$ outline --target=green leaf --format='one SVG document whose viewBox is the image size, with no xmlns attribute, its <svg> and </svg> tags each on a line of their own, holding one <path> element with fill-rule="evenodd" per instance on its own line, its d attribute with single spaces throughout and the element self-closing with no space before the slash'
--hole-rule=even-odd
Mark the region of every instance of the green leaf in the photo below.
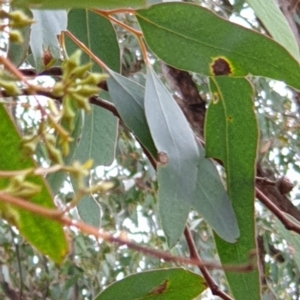
<svg viewBox="0 0 300 300">
<path fill-rule="evenodd" d="M 98 228 L 100 227 L 101 215 L 101 209 L 99 204 L 90 196 L 84 196 L 79 202 L 76 207 L 79 215 L 83 222 L 94 227 Z"/>
<path fill-rule="evenodd" d="M 81 139 L 79 144 L 75 151 L 75 154 L 73 160 L 78 160 L 82 163 L 86 162 L 88 159 L 92 159 L 94 163 L 94 167 L 101 165 L 105 165 L 107 166 L 111 164 L 114 158 L 115 154 L 115 149 L 117 130 L 117 119 L 108 111 L 102 108 L 96 106 L 92 106 L 91 113 L 85 115 L 84 126 Z"/>
<path fill-rule="evenodd" d="M 67 241 L 62 226 L 56 222 L 32 213 L 5 205 L 3 209 L 3 202 L 0 207 L 2 215 L 12 212 L 15 217 L 14 220 L 14 225 L 16 225 L 22 236 L 37 249 L 42 253 L 49 256 L 55 263 L 61 263 L 67 254 L 69 249 Z M 19 149 L 21 139 L 14 125 L 10 119 L 8 114 L 2 104 L 0 107 L 0 117 L 1 121 L 0 132 L 0 148 L 2 149 L 0 157 L 0 169 L 9 171 L 18 170 L 36 167 L 34 162 L 31 158 L 25 157 Z M 41 187 L 42 191 L 30 199 L 31 202 L 47 208 L 55 208 L 52 198 L 47 186 L 44 181 L 42 176 L 30 176 L 27 180 Z M 8 180 L 4 178 L 0 178 L 0 185 L 1 189 L 7 187 Z M 5 207 L 10 207 L 9 209 L 5 209 Z"/>
<path fill-rule="evenodd" d="M 120 70 L 120 50 L 115 31 L 110 21 L 103 17 L 85 9 L 72 9 L 68 15 L 68 30 L 78 39 L 83 43 L 99 58 L 111 69 L 117 72 Z M 78 46 L 73 43 L 67 36 L 66 38 L 66 48 L 68 53 L 71 54 L 77 50 Z M 82 57 L 82 62 L 86 63 L 90 61 L 89 55 L 84 54 Z M 97 70 L 94 66 L 93 71 L 99 71 L 100 66 Z"/>
<path fill-rule="evenodd" d="M 137 11 L 136 16 L 144 34 L 144 37 L 148 45 L 157 56 L 168 64 L 177 68 L 207 75 L 219 75 L 214 72 L 212 66 L 219 59 L 223 60 L 227 71 L 224 75 L 228 74 L 239 77 L 251 74 L 255 76 L 262 76 L 284 81 L 289 85 L 300 90 L 300 71 L 299 64 L 289 53 L 286 49 L 269 38 L 253 31 L 232 23 L 218 16 L 209 10 L 200 6 L 186 3 L 165 3 L 153 6 L 147 9 Z"/>
<path fill-rule="evenodd" d="M 67 15 L 66 11 L 46 11 L 32 10 L 33 15 L 35 23 L 31 27 L 30 42 L 30 46 L 34 59 L 37 72 L 39 72 L 56 63 L 60 58 L 61 52 L 57 37 L 61 32 L 66 30 L 67 26 Z"/>
<path fill-rule="evenodd" d="M 159 207 L 159 212 L 162 225 L 170 247 L 174 246 L 181 235 L 184 229 L 188 214 L 191 208 L 196 185 L 197 175 L 197 168 L 199 161 L 199 153 L 195 137 L 183 113 L 169 92 L 159 79 L 152 69 L 148 68 L 145 93 L 145 111 L 150 130 L 158 152 L 158 162 L 157 173 L 159 189 L 158 191 Z"/>
<path fill-rule="evenodd" d="M 94 300 L 110 300 L 114 299 L 131 300 L 144 300 L 149 299 L 172 300 L 190 300 L 195 298 L 206 289 L 206 284 L 203 278 L 197 274 L 191 272 L 180 268 L 171 268 L 171 269 L 148 271 L 132 275 L 112 284 L 95 298 Z"/>
<path fill-rule="evenodd" d="M 205 132 L 206 138 L 206 152 L 207 156 L 219 159 L 223 162 L 226 171 L 227 189 L 237 218 L 240 231 L 240 237 L 236 244 L 229 244 L 215 235 L 216 244 L 222 264 L 240 264 L 248 262 L 250 252 L 256 249 L 255 234 L 254 206 L 255 192 L 255 169 L 258 135 L 258 131 L 254 108 L 252 87 L 246 79 L 242 78 L 234 78 L 226 76 L 219 76 L 210 79 L 210 85 L 212 100 L 207 111 Z M 259 278 L 258 271 L 240 274 L 227 272 L 226 275 L 232 292 L 236 300 L 247 300 L 260 299 Z"/>
<path fill-rule="evenodd" d="M 266 28 L 275 40 L 286 48 L 295 58 L 295 59 L 299 60 L 299 50 L 297 42 L 293 33 L 285 17 L 279 8 L 278 4 L 271 0 L 263 0 L 265 1 L 257 0 L 246 0 L 246 1 L 254 11 L 257 16 L 262 22 Z"/>
<path fill-rule="evenodd" d="M 206 221 L 224 241 L 234 243 L 239 236 L 239 230 L 237 220 L 232 205 L 221 181 L 216 167 L 210 159 L 205 158 L 205 151 L 201 145 L 199 150 L 200 154 L 200 157 L 197 178 L 197 184 L 194 199 L 192 205 L 195 210 L 197 210 Z"/>
<path fill-rule="evenodd" d="M 157 152 L 149 130 L 145 115 L 144 108 L 144 87 L 135 82 L 128 79 L 110 70 L 110 76 L 107 81 L 110 96 L 126 126 L 131 130 L 136 137 L 141 143 L 149 152 L 153 157 L 156 157 Z"/>
<path fill-rule="evenodd" d="M 43 9 L 57 9 L 80 8 L 89 8 L 93 7 L 99 9 L 107 9 L 128 8 L 139 8 L 146 7 L 147 1 L 145 0 L 84 0 L 86 1 L 78 0 L 63 0 L 65 1 L 57 0 L 13 0 L 11 4 L 20 7 L 24 7 Z"/>
</svg>

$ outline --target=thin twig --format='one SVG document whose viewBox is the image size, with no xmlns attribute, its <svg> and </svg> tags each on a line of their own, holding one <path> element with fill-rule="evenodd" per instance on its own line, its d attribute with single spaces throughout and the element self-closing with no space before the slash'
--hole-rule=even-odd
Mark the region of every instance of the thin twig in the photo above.
<svg viewBox="0 0 300 300">
<path fill-rule="evenodd" d="M 119 118 L 120 118 L 120 116 L 115 106 L 111 102 L 104 100 L 97 96 L 93 96 L 88 99 L 90 103 L 103 108 L 109 111 L 114 115 Z M 60 102 L 62 101 L 62 97 L 58 97 L 53 95 L 50 91 L 35 91 L 35 95 L 42 96 L 44 96 L 52 99 L 57 100 Z M 21 92 L 19 96 L 31 96 L 32 92 L 25 88 L 21 90 Z M 5 97 L 9 97 L 11 96 L 4 91 L 0 91 L 0 96 Z"/>
<path fill-rule="evenodd" d="M 89 99 L 89 101 L 90 103 L 103 108 L 109 111 L 115 116 L 121 120 L 121 118 L 114 104 L 108 101 L 104 100 L 97 96 L 94 96 Z"/>
<path fill-rule="evenodd" d="M 133 28 L 111 16 L 111 14 L 113 13 L 94 9 L 96 10 L 91 10 L 94 11 L 96 13 L 101 15 L 106 18 L 110 21 L 114 23 L 123 28 L 134 35 L 137 39 L 144 59 L 144 62 L 150 66 L 150 63 L 148 58 L 146 46 L 144 42 L 143 41 L 143 33 Z"/>
<path fill-rule="evenodd" d="M 262 203 L 280 220 L 287 230 L 290 230 L 300 234 L 300 225 L 299 225 L 295 223 L 290 219 L 289 219 L 287 215 L 274 204 L 273 203 L 259 188 L 256 188 L 256 193 L 257 197 L 260 201 Z"/>
<path fill-rule="evenodd" d="M 78 47 L 82 50 L 92 59 L 103 69 L 108 71 L 109 69 L 107 65 L 93 53 L 88 48 L 87 46 L 80 41 L 69 31 L 65 31 L 64 34 L 68 36 Z"/>
<path fill-rule="evenodd" d="M 221 290 L 209 273 L 206 267 L 202 266 L 201 268 L 200 264 L 198 267 L 206 281 L 207 284 L 211 290 L 212 294 L 218 296 L 223 299 L 226 300 L 233 300 L 232 298 Z M 190 259 L 194 259 L 200 263 L 203 263 L 199 255 L 198 255 L 194 241 L 190 231 L 188 227 L 186 225 L 184 232 L 185 237 L 190 253 Z"/>
<path fill-rule="evenodd" d="M 257 176 L 256 175 L 255 180 L 267 185 L 270 185 L 275 186 L 276 184 L 276 182 L 271 180 L 266 177 L 261 177 Z"/>
</svg>

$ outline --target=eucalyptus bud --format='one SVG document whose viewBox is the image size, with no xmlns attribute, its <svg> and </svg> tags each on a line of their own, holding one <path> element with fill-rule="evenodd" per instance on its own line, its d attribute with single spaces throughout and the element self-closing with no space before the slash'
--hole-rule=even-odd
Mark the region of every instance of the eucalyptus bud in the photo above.
<svg viewBox="0 0 300 300">
<path fill-rule="evenodd" d="M 284 176 L 280 178 L 275 182 L 276 186 L 281 194 L 284 195 L 288 193 L 292 190 L 294 186 L 292 182 L 285 176 Z"/>
<path fill-rule="evenodd" d="M 17 30 L 11 30 L 9 34 L 9 40 L 14 43 L 22 44 L 24 41 L 22 34 Z"/>
</svg>

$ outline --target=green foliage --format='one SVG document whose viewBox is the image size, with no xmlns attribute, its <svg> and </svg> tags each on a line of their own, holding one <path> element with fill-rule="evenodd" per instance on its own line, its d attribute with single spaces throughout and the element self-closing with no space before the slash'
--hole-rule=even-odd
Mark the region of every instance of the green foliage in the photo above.
<svg viewBox="0 0 300 300">
<path fill-rule="evenodd" d="M 195 5 L 180 3 L 167 3 L 154 6 L 149 9 L 137 11 L 137 17 L 144 34 L 146 42 L 154 53 L 165 62 L 177 68 L 195 72 L 209 76 L 214 75 L 212 69 L 212 65 L 217 58 L 226 58 L 230 66 L 230 70 L 229 75 L 238 77 L 250 75 L 262 76 L 284 81 L 290 86 L 300 89 L 299 80 L 299 63 L 289 55 L 288 51 L 272 40 L 251 30 L 246 29 L 219 17 L 209 10 Z M 191 22 L 184 22 L 188 14 Z"/>
<path fill-rule="evenodd" d="M 274 39 L 275 40 L 282 45 L 299 61 L 299 54 L 297 42 L 291 28 L 289 26 L 287 21 L 285 17 L 277 5 L 271 0 L 264 1 L 254 0 L 247 0 L 247 2 L 253 9 L 259 19 L 263 22 L 267 29 L 271 34 Z"/>
<path fill-rule="evenodd" d="M 33 176 L 32 172 L 35 167 L 34 161 L 30 157 L 25 158 L 24 154 L 20 150 L 20 137 L 7 112 L 2 104 L 0 107 L 1 124 L 0 129 L 2 154 L 0 161 L 0 167 L 1 171 L 16 171 L 16 175 L 6 178 L 1 178 L 0 182 L 1 188 L 1 193 L 6 193 L 15 197 L 29 199 L 34 203 L 47 208 L 55 208 L 52 198 L 46 184 L 41 176 Z M 69 249 L 67 241 L 62 227 L 54 221 L 46 219 L 42 217 L 26 211 L 20 210 L 8 204 L 1 203 L 0 209 L 2 217 L 9 221 L 12 225 L 16 226 L 22 235 L 35 247 L 42 253 L 49 256 L 55 263 L 62 263 Z"/>
<path fill-rule="evenodd" d="M 255 235 L 254 207 L 255 187 L 255 166 L 257 150 L 258 133 L 256 120 L 253 107 L 252 87 L 246 79 L 242 78 L 232 78 L 225 76 L 211 78 L 210 85 L 212 97 L 212 101 L 207 112 L 206 123 L 206 145 L 207 155 L 221 160 L 224 164 L 227 176 L 227 189 L 236 214 L 240 231 L 240 236 L 238 240 L 235 244 L 231 245 L 216 237 L 216 244 L 220 258 L 223 263 L 228 264 L 239 262 L 240 264 L 248 261 L 250 252 L 256 248 Z M 237 298 L 252 299 L 259 298 L 259 280 L 257 271 L 247 274 L 226 273 L 233 295 Z M 239 91 L 238 95 L 235 91 Z"/>
<path fill-rule="evenodd" d="M 83 43 L 99 58 L 110 68 L 116 72 L 120 72 L 120 51 L 115 32 L 111 23 L 111 22 L 103 17 L 96 14 L 88 10 L 80 9 L 72 9 L 68 15 L 68 30 L 78 39 Z M 77 50 L 77 46 L 68 37 L 66 40 L 66 50 L 70 54 Z M 85 54 L 83 57 L 83 61 L 88 62 L 92 60 Z M 93 71 L 97 71 L 97 65 L 93 65 Z M 82 26 L 77 26 L 79 22 Z"/>
<path fill-rule="evenodd" d="M 158 158 L 157 175 L 159 186 L 158 194 L 159 202 L 159 209 L 161 222 L 170 247 L 174 246 L 182 233 L 186 222 L 187 216 L 191 206 L 192 196 L 196 186 L 197 172 L 197 166 L 199 159 L 199 154 L 195 138 L 191 129 L 182 112 L 156 74 L 150 69 L 147 70 L 147 79 L 145 91 L 145 113 L 158 153 Z M 174 209 L 170 210 L 173 205 Z"/>
<path fill-rule="evenodd" d="M 107 81 L 112 101 L 115 105 L 120 114 L 122 119 L 128 127 L 141 142 L 148 150 L 154 158 L 156 155 L 156 149 L 151 136 L 146 119 L 144 108 L 144 88 L 138 84 L 110 70 L 111 77 Z M 131 117 L 133 111 L 134 113 L 134 118 Z"/>
<path fill-rule="evenodd" d="M 0 58 L 6 70 L 1 72 L 0 83 L 3 102 L 0 108 L 0 147 L 0 208 L 1 216 L 0 245 L 3 249 L 3 264 L 7 265 L 9 276 L 0 276 L 0 298 L 15 294 L 27 299 L 207 299 L 209 290 L 223 299 L 268 299 L 275 295 L 283 299 L 297 299 L 299 295 L 300 272 L 299 259 L 293 254 L 300 251 L 298 236 L 293 234 L 275 217 L 280 215 L 300 228 L 300 212 L 290 201 L 299 198 L 295 187 L 289 196 L 283 191 L 281 175 L 300 170 L 298 162 L 300 125 L 299 118 L 299 93 L 291 88 L 300 89 L 299 53 L 296 39 L 283 14 L 272 1 L 226 1 L 218 6 L 212 1 L 179 1 L 172 3 L 140 0 L 116 1 L 41 1 L 13 0 L 14 7 L 22 7 L 27 14 L 2 9 L 0 18 L 8 22 L 9 37 L 2 36 L 3 43 L 8 45 L 7 58 Z M 249 22 L 249 29 L 228 21 L 247 10 L 247 3 L 253 8 L 260 25 Z M 256 201 L 257 188 L 279 209 L 270 211 Z M 31 82 L 23 75 L 36 77 Z M 70 9 L 65 11 L 44 9 Z"/>
<path fill-rule="evenodd" d="M 136 274 L 128 277 L 123 280 L 112 285 L 105 290 L 105 291 L 95 298 L 95 300 L 116 299 L 121 298 L 125 300 L 138 299 L 170 299 L 174 300 L 179 299 L 185 300 L 186 299 L 192 299 L 199 295 L 206 287 L 205 282 L 201 276 L 179 268 L 165 270 L 148 271 L 141 274 Z"/>
<path fill-rule="evenodd" d="M 35 62 L 36 70 L 39 72 L 50 67 L 56 63 L 57 63 L 60 58 L 60 46 L 58 42 L 57 37 L 61 32 L 66 30 L 67 26 L 67 15 L 65 11 L 57 11 L 53 12 L 45 11 L 35 10 L 32 12 L 35 23 L 31 26 L 30 37 L 30 46 L 33 57 Z"/>
</svg>

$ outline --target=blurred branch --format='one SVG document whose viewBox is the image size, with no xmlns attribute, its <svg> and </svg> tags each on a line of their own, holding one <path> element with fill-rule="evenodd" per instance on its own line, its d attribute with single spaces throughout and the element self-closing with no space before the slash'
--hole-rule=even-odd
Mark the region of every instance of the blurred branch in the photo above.
<svg viewBox="0 0 300 300">
<path fill-rule="evenodd" d="M 276 184 L 276 182 L 268 179 L 274 177 L 273 173 L 268 174 L 267 170 L 266 172 L 262 167 L 259 162 L 257 165 L 257 172 L 258 180 L 256 180 L 256 186 L 265 197 L 282 212 L 289 214 L 299 221 L 300 221 L 300 212 L 298 208 L 294 206 L 290 199 L 285 195 L 281 193 Z"/>
<path fill-rule="evenodd" d="M 49 271 L 47 258 L 48 257 L 44 256 L 42 258 L 42 264 L 44 268 L 45 272 L 47 275 L 46 279 L 45 280 L 45 287 L 43 289 L 43 299 L 46 299 L 49 292 L 49 289 L 50 283 L 48 278 L 50 278 L 50 273 Z"/>
<path fill-rule="evenodd" d="M 256 187 L 256 195 L 257 197 L 260 201 L 263 204 L 279 219 L 286 228 L 286 229 L 291 230 L 299 234 L 300 234 L 300 225 L 297 224 L 290 220 L 284 211 L 283 211 L 272 202 L 260 189 Z"/>
<path fill-rule="evenodd" d="M 3 281 L 0 282 L 0 283 L 3 290 L 6 296 L 11 300 L 19 300 L 23 298 L 19 298 L 17 294 L 14 290 L 10 288 L 7 282 Z"/>
</svg>

